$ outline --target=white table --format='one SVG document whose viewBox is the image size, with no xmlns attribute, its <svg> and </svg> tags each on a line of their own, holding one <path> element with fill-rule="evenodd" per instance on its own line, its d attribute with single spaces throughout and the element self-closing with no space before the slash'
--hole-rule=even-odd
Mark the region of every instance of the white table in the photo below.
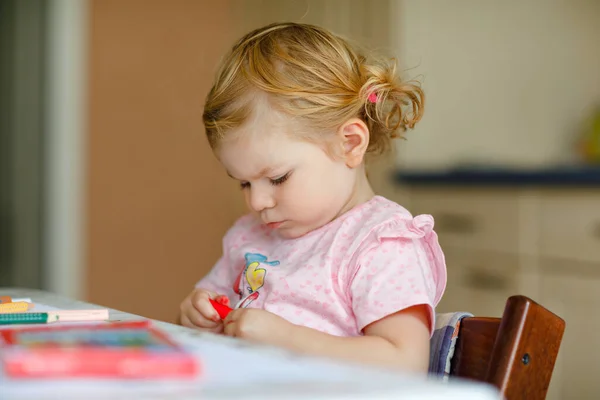
<svg viewBox="0 0 600 400">
<path fill-rule="evenodd" d="M 240 340 L 199 332 L 169 323 L 154 321 L 157 326 L 165 331 L 201 359 L 205 371 L 197 381 L 187 384 L 176 382 L 134 382 L 112 381 L 99 383 L 92 381 L 15 381 L 0 377 L 0 400 L 55 399 L 65 400 L 72 399 L 204 399 L 242 400 L 253 399 L 328 399 L 444 399 L 478 400 L 499 399 L 497 392 L 490 386 L 460 381 L 445 383 L 425 378 L 360 367 L 343 365 L 329 361 L 299 356 L 279 349 L 251 344 Z M 0 288 L 0 295 L 31 299 L 35 303 L 40 303 L 62 309 L 79 309 L 102 308 L 100 306 L 73 300 L 42 291 L 24 289 Z M 138 316 L 110 309 L 110 319 L 125 321 L 143 319 Z"/>
</svg>

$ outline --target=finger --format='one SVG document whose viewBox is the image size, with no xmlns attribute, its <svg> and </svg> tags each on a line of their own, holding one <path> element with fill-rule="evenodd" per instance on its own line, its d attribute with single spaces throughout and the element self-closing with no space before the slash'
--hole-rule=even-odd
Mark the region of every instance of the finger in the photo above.
<svg viewBox="0 0 600 400">
<path fill-rule="evenodd" d="M 239 319 L 239 315 L 243 312 L 243 309 L 232 309 L 228 314 L 226 318 L 223 321 L 225 325 Z"/>
<path fill-rule="evenodd" d="M 224 329 L 224 325 L 221 320 L 220 324 L 219 322 L 216 327 L 211 329 L 209 329 L 209 331 L 216 334 L 220 334 L 223 333 Z"/>
<path fill-rule="evenodd" d="M 229 321 L 223 323 L 223 334 L 227 336 L 234 337 L 236 337 L 237 325 L 236 321 Z"/>
<path fill-rule="evenodd" d="M 216 327 L 220 324 L 222 324 L 221 320 L 216 321 L 212 320 L 206 318 L 195 309 L 191 308 L 185 314 L 189 321 L 196 327 L 207 329 L 212 329 Z"/>
<path fill-rule="evenodd" d="M 195 325 L 187 316 L 183 315 L 181 317 L 181 324 L 182 326 L 194 329 L 200 329 L 217 334 L 222 333 L 223 329 L 223 324 L 221 323 L 217 323 L 215 327 L 210 328 L 206 328 Z"/>
<path fill-rule="evenodd" d="M 237 337 L 238 333 L 239 323 L 238 325 L 239 318 L 243 310 L 241 309 L 234 309 L 229 313 L 227 317 L 223 320 L 224 334 L 228 336 Z"/>
<path fill-rule="evenodd" d="M 213 298 L 213 294 L 206 291 L 200 291 L 193 296 L 192 300 L 192 304 L 197 311 L 205 318 L 216 322 L 220 320 L 220 318 L 217 312 L 212 305 L 209 300 Z"/>
<path fill-rule="evenodd" d="M 188 317 L 182 314 L 181 317 L 180 321 L 182 326 L 190 328 L 195 328 L 195 327 L 189 319 Z"/>
<path fill-rule="evenodd" d="M 199 328 L 209 332 L 216 334 L 219 334 L 223 332 L 224 326 L 223 322 L 222 321 L 218 321 L 220 322 L 215 323 L 215 326 L 210 328 Z"/>
</svg>

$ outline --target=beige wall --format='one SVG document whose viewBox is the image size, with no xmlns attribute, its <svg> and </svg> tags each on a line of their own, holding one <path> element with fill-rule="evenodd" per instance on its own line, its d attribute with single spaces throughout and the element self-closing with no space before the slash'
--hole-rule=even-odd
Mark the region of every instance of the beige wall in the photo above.
<svg viewBox="0 0 600 400">
<path fill-rule="evenodd" d="M 404 67 L 416 75 L 422 75 L 427 101 L 424 118 L 408 141 L 402 144 L 401 160 L 409 167 L 445 167 L 460 162 L 500 163 L 518 167 L 527 167 L 567 161 L 573 156 L 575 140 L 593 107 L 600 103 L 600 2 L 593 0 L 553 1 L 399 0 L 395 18 L 400 31 L 397 47 Z"/>
<path fill-rule="evenodd" d="M 206 273 L 221 253 L 221 236 L 241 211 L 240 197 L 235 185 L 224 177 L 205 140 L 201 116 L 204 98 L 209 88 L 218 59 L 230 44 L 231 10 L 227 1 L 94 0 L 90 4 L 91 27 L 89 53 L 89 115 L 87 211 L 87 300 L 160 319 L 171 320 L 176 316 L 179 303 L 198 279 Z"/>
</svg>

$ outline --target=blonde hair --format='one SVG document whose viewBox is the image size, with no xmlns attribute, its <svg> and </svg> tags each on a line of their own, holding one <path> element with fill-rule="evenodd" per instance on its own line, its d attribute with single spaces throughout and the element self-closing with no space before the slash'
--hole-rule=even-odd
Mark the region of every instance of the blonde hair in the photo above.
<svg viewBox="0 0 600 400">
<path fill-rule="evenodd" d="M 237 42 L 223 61 L 214 84 L 207 97 L 203 117 L 207 136 L 211 147 L 216 148 L 227 132 L 244 124 L 252 114 L 252 104 L 257 94 L 265 93 L 270 104 L 286 114 L 300 120 L 310 128 L 307 139 L 314 140 L 326 140 L 322 133 L 335 130 L 352 117 L 361 118 L 368 126 L 370 134 L 368 153 L 381 153 L 389 148 L 391 140 L 418 122 L 423 115 L 424 95 L 419 85 L 411 82 L 402 82 L 397 75 L 395 60 L 370 57 L 356 50 L 344 39 L 316 26 L 296 23 L 276 23 L 250 32 Z"/>
</svg>

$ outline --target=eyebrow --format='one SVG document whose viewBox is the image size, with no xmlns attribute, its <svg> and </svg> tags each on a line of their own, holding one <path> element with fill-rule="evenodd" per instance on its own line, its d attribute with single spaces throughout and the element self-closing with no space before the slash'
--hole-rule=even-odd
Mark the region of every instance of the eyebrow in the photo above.
<svg viewBox="0 0 600 400">
<path fill-rule="evenodd" d="M 265 176 L 271 173 L 278 168 L 265 167 L 267 168 L 263 168 L 257 175 L 256 174 L 253 178 L 257 179 Z M 242 180 L 241 179 L 234 177 L 228 170 L 227 172 L 228 176 L 229 176 L 234 179 L 238 180 Z"/>
</svg>

